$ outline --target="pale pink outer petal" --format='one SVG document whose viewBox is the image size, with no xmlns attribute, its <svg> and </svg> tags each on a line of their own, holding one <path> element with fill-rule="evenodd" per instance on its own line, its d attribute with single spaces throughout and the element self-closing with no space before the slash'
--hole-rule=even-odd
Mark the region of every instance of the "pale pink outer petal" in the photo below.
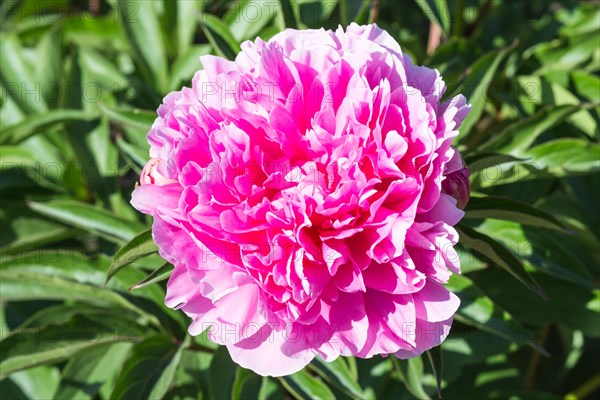
<svg viewBox="0 0 600 400">
<path fill-rule="evenodd" d="M 314 351 L 307 348 L 304 342 L 294 344 L 294 340 L 290 340 L 285 330 L 276 331 L 268 325 L 261 327 L 254 335 L 234 344 L 228 344 L 227 347 L 234 362 L 245 368 L 251 369 L 258 374 L 265 376 L 282 376 L 292 374 L 299 371 L 305 367 L 316 355 Z"/>
</svg>

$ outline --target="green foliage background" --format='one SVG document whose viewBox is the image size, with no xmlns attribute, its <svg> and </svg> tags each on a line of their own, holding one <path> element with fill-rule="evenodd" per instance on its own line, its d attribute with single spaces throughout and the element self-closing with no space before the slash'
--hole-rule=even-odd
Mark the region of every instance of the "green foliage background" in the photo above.
<svg viewBox="0 0 600 400">
<path fill-rule="evenodd" d="M 506 398 L 543 399 L 593 397 L 599 395 L 600 313 L 600 190 L 598 129 L 600 92 L 600 14 L 598 1 L 422 0 L 291 0 L 139 1 L 7 1 L 1 3 L 0 72 L 1 83 L 0 190 L 1 204 L 0 313 L 0 395 L 3 399 L 266 398 L 436 398 L 438 379 L 444 398 Z M 225 350 L 200 337 L 186 336 L 187 317 L 163 306 L 165 282 L 171 268 L 158 257 L 148 231 L 151 221 L 134 211 L 127 201 L 149 152 L 145 137 L 163 95 L 188 83 L 199 66 L 198 55 L 211 53 L 233 58 L 241 41 L 259 36 L 265 40 L 285 27 L 335 27 L 354 21 L 365 23 L 375 18 L 418 63 L 439 69 L 448 84 L 447 95 L 462 91 L 474 105 L 456 144 L 471 167 L 473 195 L 460 226 L 463 275 L 453 277 L 450 285 L 463 301 L 450 335 L 441 348 L 409 361 L 377 357 L 369 360 L 341 358 L 331 364 L 315 361 L 304 371 L 282 379 L 262 378 L 233 364 Z M 428 48 L 428 41 L 439 36 L 440 45 Z"/>
</svg>

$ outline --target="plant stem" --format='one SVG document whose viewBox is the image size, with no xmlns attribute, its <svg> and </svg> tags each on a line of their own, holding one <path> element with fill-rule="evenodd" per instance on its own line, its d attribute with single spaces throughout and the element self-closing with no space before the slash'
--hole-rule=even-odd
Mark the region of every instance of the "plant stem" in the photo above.
<svg viewBox="0 0 600 400">
<path fill-rule="evenodd" d="M 540 360 L 541 354 L 535 350 L 531 350 L 533 351 L 527 370 L 525 378 L 524 387 L 528 390 L 534 389 L 533 388 L 537 371 Z M 539 339 L 539 342 L 543 347 L 551 328 L 551 324 L 547 324 L 542 328 Z"/>
<path fill-rule="evenodd" d="M 379 11 L 381 4 L 381 0 L 372 0 L 370 9 L 369 22 L 370 23 L 375 23 L 377 20 L 379 15 Z"/>
</svg>

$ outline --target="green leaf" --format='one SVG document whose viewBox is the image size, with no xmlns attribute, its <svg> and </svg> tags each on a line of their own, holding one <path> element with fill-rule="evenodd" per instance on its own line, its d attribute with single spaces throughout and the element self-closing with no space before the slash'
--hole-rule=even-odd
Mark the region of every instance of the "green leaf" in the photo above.
<svg viewBox="0 0 600 400">
<path fill-rule="evenodd" d="M 193 40 L 196 27 L 199 10 L 202 6 L 201 3 L 196 0 L 177 0 L 177 22 L 176 26 L 177 32 L 177 45 L 179 54 L 183 54 L 187 52 Z M 167 2 L 165 6 L 169 7 L 172 5 Z"/>
<path fill-rule="evenodd" d="M 399 360 L 394 357 L 392 359 L 395 369 L 406 388 L 412 395 L 419 399 L 431 399 L 425 391 L 423 387 L 423 376 L 424 372 L 422 359 L 419 355 L 418 357 L 411 358 L 404 360 Z"/>
<path fill-rule="evenodd" d="M 232 392 L 231 397 L 234 400 L 238 400 L 242 399 L 242 392 L 244 385 L 250 378 L 254 376 L 252 371 L 239 367 L 236 370 L 235 376 L 232 388 Z"/>
<path fill-rule="evenodd" d="M 581 100 L 567 89 L 560 84 L 535 76 L 519 76 L 517 82 L 525 93 L 521 101 L 523 108 L 527 109 L 537 105 L 581 105 Z M 588 110 L 583 109 L 566 118 L 568 122 L 593 139 L 596 135 L 598 128 L 596 122 Z"/>
<path fill-rule="evenodd" d="M 451 24 L 450 16 L 449 14 L 450 10 L 446 1 L 447 0 L 417 0 L 416 2 L 418 6 L 422 9 L 424 13 L 431 22 L 438 24 L 441 28 L 446 37 L 448 37 L 450 32 Z"/>
<path fill-rule="evenodd" d="M 512 156 L 496 153 L 485 153 L 472 153 L 464 157 L 470 171 L 471 190 L 475 191 L 478 189 L 501 184 L 501 183 L 512 183 L 519 180 L 521 177 L 517 172 L 513 175 L 505 173 L 510 172 L 512 168 L 519 169 L 528 166 L 528 160 L 524 159 L 520 159 Z"/>
<path fill-rule="evenodd" d="M 457 387 L 456 382 L 464 381 L 463 378 L 470 375 L 468 371 L 464 367 L 478 368 L 489 359 L 495 356 L 503 356 L 511 351 L 520 350 L 525 353 L 531 353 L 529 348 L 521 349 L 507 340 L 487 332 L 466 327 L 461 323 L 456 320 L 449 338 L 442 343 L 440 347 L 442 351 L 444 368 L 443 377 L 445 383 L 443 393 L 444 397 L 451 397 L 455 393 L 453 389 Z M 469 381 L 473 382 L 475 378 L 470 378 Z M 506 280 L 510 281 L 513 279 L 509 278 Z"/>
<path fill-rule="evenodd" d="M 534 72 L 537 75 L 549 75 L 555 73 L 564 73 L 568 76 L 569 71 L 583 66 L 593 58 L 597 53 L 597 38 L 598 32 L 588 32 L 571 38 L 569 41 L 561 40 L 556 40 L 548 42 L 542 42 L 523 53 L 524 58 L 529 58 L 533 53 L 542 66 Z"/>
<path fill-rule="evenodd" d="M 261 385 L 259 390 L 258 399 L 261 400 L 274 399 L 281 398 L 284 396 L 281 392 L 280 387 L 274 379 L 267 377 L 262 377 Z"/>
<path fill-rule="evenodd" d="M 505 270 L 522 283 L 529 289 L 543 298 L 546 298 L 543 290 L 526 270 L 521 261 L 500 243 L 488 236 L 479 232 L 474 229 L 463 224 L 456 227 L 460 237 L 460 242 L 466 246 L 472 249 L 473 253 L 485 261 L 497 265 Z"/>
<path fill-rule="evenodd" d="M 294 374 L 280 378 L 280 381 L 284 386 L 295 398 L 300 399 L 308 398 L 313 399 L 335 399 L 335 396 L 325 383 L 317 377 L 311 375 L 305 370 L 303 370 Z"/>
<path fill-rule="evenodd" d="M 25 57 L 25 53 L 19 38 L 15 35 L 3 35 L 0 39 L 0 73 L 0 79 L 7 93 L 24 112 L 40 113 L 45 111 L 47 107 L 41 93 L 41 84 L 36 84 L 37 80 L 34 73 L 34 69 Z"/>
<path fill-rule="evenodd" d="M 18 167 L 28 167 L 35 166 L 36 160 L 32 153 L 27 149 L 22 147 L 16 146 L 0 146 L 0 151 L 2 155 L 2 160 L 0 163 L 0 169 L 3 170 Z"/>
<path fill-rule="evenodd" d="M 113 91 L 125 90 L 129 87 L 129 83 L 127 79 L 107 57 L 90 47 L 82 47 L 80 49 L 79 59 L 82 66 L 96 82 Z"/>
<path fill-rule="evenodd" d="M 39 60 L 44 60 L 44 63 L 35 63 L 37 81 L 42 86 L 41 94 L 46 102 L 52 107 L 58 106 L 60 95 L 60 89 L 63 66 L 63 39 L 62 28 L 59 26 L 55 26 L 48 31 L 41 39 L 37 46 L 37 56 Z"/>
<path fill-rule="evenodd" d="M 366 24 L 368 19 L 369 11 L 372 1 L 370 0 L 339 0 L 339 9 L 340 21 L 342 26 L 348 26 L 351 22 L 355 22 L 360 25 L 362 24 Z"/>
<path fill-rule="evenodd" d="M 529 147 L 533 144 L 537 137 L 549 129 L 563 122 L 574 113 L 582 109 L 582 105 L 563 105 L 561 106 L 552 106 L 544 108 L 532 116 L 514 123 L 508 126 L 499 134 L 479 148 L 479 151 L 496 151 L 509 153 L 518 157 L 524 154 Z"/>
<path fill-rule="evenodd" d="M 455 317 L 456 320 L 488 333 L 519 344 L 529 346 L 542 354 L 547 355 L 546 351 L 530 332 L 525 329 L 513 316 L 498 306 L 476 286 L 474 282 L 466 276 L 456 275 L 455 273 L 450 279 L 447 287 L 461 299 L 461 305 Z"/>
<path fill-rule="evenodd" d="M 130 1 L 117 3 L 119 14 L 119 21 L 141 73 L 144 78 L 145 82 L 152 83 L 157 90 L 161 93 L 167 90 L 167 64 L 166 51 L 164 47 L 164 41 L 155 2 L 149 1 L 134 0 Z"/>
<path fill-rule="evenodd" d="M 211 46 L 207 45 L 198 45 L 189 48 L 186 52 L 181 54 L 175 61 L 172 66 L 169 83 L 169 88 L 173 90 L 180 90 L 182 82 L 186 82 L 191 80 L 195 72 L 198 71 L 201 66 L 199 59 L 200 56 L 210 54 L 211 50 Z"/>
<path fill-rule="evenodd" d="M 36 114 L 27 118 L 26 120 L 15 125 L 3 129 L 0 143 L 5 144 L 17 144 L 37 133 L 43 133 L 58 124 L 75 121 L 91 121 L 98 118 L 98 114 L 81 110 L 59 109 Z"/>
<path fill-rule="evenodd" d="M 107 211 L 81 202 L 66 200 L 53 200 L 45 203 L 31 202 L 27 203 L 31 209 L 43 215 L 54 219 L 69 225 L 74 226 L 114 242 L 128 241 L 132 239 L 143 230 L 144 226 L 136 222 L 122 219 Z"/>
<path fill-rule="evenodd" d="M 483 219 L 488 218 L 504 220 L 516 222 L 525 225 L 537 226 L 552 229 L 564 231 L 566 228 L 561 222 L 554 217 L 525 203 L 513 200 L 507 197 L 493 196 L 486 196 L 484 197 L 471 197 L 465 211 L 465 218 Z"/>
<path fill-rule="evenodd" d="M 600 78 L 597 76 L 588 73 L 584 71 L 573 71 L 571 74 L 571 78 L 574 86 L 575 86 L 577 93 L 593 102 L 600 102 Z"/>
<path fill-rule="evenodd" d="M 218 54 L 230 60 L 234 60 L 240 50 L 239 44 L 232 34 L 227 25 L 223 23 L 220 19 L 210 14 L 203 13 L 200 18 L 200 23 L 204 32 L 212 46 Z"/>
<path fill-rule="evenodd" d="M 2 278 L 0 284 L 0 292 L 4 301 L 55 300 L 68 300 L 113 309 L 118 309 L 121 314 L 126 311 L 136 314 L 140 324 L 146 325 L 151 324 L 160 330 L 178 330 L 172 323 L 171 318 L 182 323 L 183 317 L 179 314 L 167 315 L 167 309 L 164 305 L 164 290 L 157 285 L 141 288 L 132 295 L 127 289 L 134 283 L 138 281 L 145 275 L 140 271 L 129 269 L 125 270 L 113 279 L 106 287 L 102 287 L 110 260 L 104 256 L 92 261 L 73 251 L 57 251 L 45 250 L 15 257 L 0 264 L 0 271 Z"/>
<path fill-rule="evenodd" d="M 328 27 L 335 28 L 340 23 L 338 15 L 333 13 L 339 10 L 339 0 L 306 0 L 304 1 L 296 2 L 298 6 L 296 9 L 299 22 L 300 29 L 307 29 L 305 28 L 317 29 L 322 27 L 326 28 Z"/>
<path fill-rule="evenodd" d="M 103 113 L 112 121 L 146 131 L 149 131 L 157 116 L 155 112 L 145 110 L 135 109 L 130 110 L 126 109 L 118 109 L 112 108 L 99 101 L 98 106 Z"/>
<path fill-rule="evenodd" d="M 224 16 L 224 21 L 228 26 L 234 38 L 239 42 L 249 39 L 254 39 L 269 23 L 273 19 L 274 13 L 271 11 L 274 4 L 272 0 L 241 0 L 236 3 L 235 8 Z"/>
<path fill-rule="evenodd" d="M 426 352 L 429 361 L 433 372 L 436 379 L 436 387 L 438 398 L 442 399 L 441 391 L 442 385 L 443 363 L 443 358 L 441 348 L 440 346 L 436 346 Z"/>
<path fill-rule="evenodd" d="M 133 311 L 143 317 L 156 323 L 156 318 L 137 307 L 120 295 L 113 291 L 100 288 L 85 284 L 77 283 L 70 280 L 49 276 L 42 273 L 16 270 L 2 270 L 2 278 L 0 282 L 0 291 L 4 301 L 54 300 L 63 300 L 80 301 L 89 304 L 106 307 L 110 307 Z"/>
<path fill-rule="evenodd" d="M 480 119 L 484 111 L 487 99 L 487 91 L 493 79 L 500 64 L 510 49 L 504 49 L 502 50 L 494 50 L 487 53 L 480 58 L 469 68 L 470 72 L 454 94 L 463 93 L 467 98 L 467 103 L 471 105 L 471 109 L 459 128 L 461 138 L 466 138 L 472 129 Z"/>
<path fill-rule="evenodd" d="M 60 241 L 74 236 L 76 230 L 50 219 L 42 217 L 22 205 L 14 208 L 10 208 L 7 218 L 1 220 L 4 229 L 0 246 L 0 253 L 5 254 L 13 254 L 39 248 L 44 245 Z"/>
<path fill-rule="evenodd" d="M 86 400 L 94 398 L 103 384 L 107 381 L 112 379 L 119 371 L 129 352 L 132 345 L 129 343 L 117 343 L 113 344 L 108 344 L 87 350 L 70 359 L 62 371 L 60 385 L 56 395 L 56 399 L 71 399 Z"/>
<path fill-rule="evenodd" d="M 148 338 L 134 346 L 131 355 L 124 365 L 111 394 L 110 399 L 159 399 L 164 397 L 173 381 L 176 369 L 180 361 L 183 349 L 189 345 L 189 335 L 184 343 L 176 346 L 171 339 L 165 336 L 156 335 Z"/>
<path fill-rule="evenodd" d="M 279 0 L 279 26 L 281 30 L 288 28 L 295 29 L 299 29 L 299 24 L 298 17 L 294 8 L 298 5 L 294 3 L 290 0 Z"/>
<path fill-rule="evenodd" d="M 157 252 L 158 248 L 152 238 L 152 230 L 148 229 L 133 238 L 117 251 L 114 257 L 106 278 L 106 282 L 107 282 L 124 267 L 134 262 L 147 255 Z"/>
<path fill-rule="evenodd" d="M 144 276 L 143 272 L 131 269 L 124 270 L 118 276 L 114 277 L 108 285 L 104 285 L 106 273 L 110 263 L 107 257 L 98 257 L 91 259 L 73 250 L 55 250 L 45 249 L 45 250 L 23 254 L 7 259 L 0 264 L 0 270 L 3 274 L 10 271 L 37 274 L 50 278 L 54 278 L 92 286 L 101 290 L 110 289 L 115 296 L 117 292 L 128 293 L 129 286 Z M 135 292 L 136 297 L 148 298 L 157 304 L 163 305 L 164 293 L 159 287 L 151 287 Z M 123 299 L 115 298 L 119 304 Z M 95 299 L 87 299 L 93 303 Z M 104 299 L 98 299 L 101 303 Z"/>
<path fill-rule="evenodd" d="M 574 9 L 570 14 L 562 14 L 559 19 L 563 22 L 563 26 L 560 29 L 561 36 L 575 36 L 600 30 L 600 10 L 592 4 L 588 4 Z"/>
<path fill-rule="evenodd" d="M 15 371 L 29 368 L 40 365 L 59 362 L 70 358 L 82 351 L 117 341 L 131 341 L 138 340 L 138 337 L 123 336 L 116 332 L 114 326 L 105 325 L 103 321 L 93 320 L 78 315 L 65 324 L 49 324 L 38 329 L 29 329 L 18 332 L 9 336 L 0 342 L 0 352 L 4 355 L 0 365 L 0 379 Z"/>
<path fill-rule="evenodd" d="M 121 138 L 117 138 L 116 143 L 118 147 L 121 151 L 123 155 L 129 162 L 133 169 L 139 174 L 147 162 L 149 157 L 148 152 L 137 147 L 129 143 Z"/>
<path fill-rule="evenodd" d="M 124 201 L 120 194 L 115 193 L 117 186 L 118 153 L 112 144 L 110 130 L 107 118 L 100 118 L 91 122 L 79 121 L 70 121 L 65 124 L 66 139 L 71 148 L 78 165 L 72 167 L 80 172 L 83 179 L 92 193 L 83 193 L 82 198 L 87 200 L 92 194 L 97 194 L 104 207 L 126 215 L 129 208 L 124 206 Z M 86 82 L 89 78 L 86 71 L 81 66 L 81 53 L 77 48 L 72 51 L 72 58 L 67 79 L 70 83 L 70 87 L 64 97 L 64 104 L 71 108 L 80 108 L 90 112 L 97 112 L 95 103 L 101 94 L 93 99 L 88 95 Z M 75 182 L 70 182 L 71 189 L 76 191 L 78 186 Z"/>
<path fill-rule="evenodd" d="M 172 264 L 166 263 L 152 272 L 145 278 L 131 287 L 130 290 L 134 290 L 142 288 L 164 280 L 168 278 L 171 275 L 173 268 Z"/>
<path fill-rule="evenodd" d="M 464 157 L 465 161 L 472 173 L 479 172 L 484 169 L 498 165 L 504 164 L 512 162 L 517 162 L 525 160 L 521 159 L 506 154 L 477 152 L 478 153 L 470 153 Z"/>
<path fill-rule="evenodd" d="M 91 47 L 103 51 L 109 49 L 113 49 L 117 51 L 129 51 L 119 26 L 118 22 L 121 15 L 117 14 L 113 8 L 112 17 L 106 18 L 91 17 L 89 14 L 80 13 L 74 13 L 70 15 L 62 21 L 65 35 L 65 41 L 81 47 Z M 134 12 L 132 6 L 130 14 Z M 128 14 L 123 17 L 128 18 Z"/>
<path fill-rule="evenodd" d="M 58 368 L 53 366 L 40 366 L 24 370 L 18 371 L 11 374 L 7 379 L 0 382 L 0 390 L 4 398 L 13 400 L 44 399 L 49 399 L 54 398 L 60 379 L 60 373 Z M 10 385 L 7 389 L 4 385 L 10 382 L 15 384 L 11 385 L 18 388 L 18 393 L 11 393 Z"/>
<path fill-rule="evenodd" d="M 61 303 L 44 307 L 37 311 L 18 326 L 12 333 L 16 333 L 22 331 L 37 331 L 49 325 L 58 324 L 65 324 L 77 317 L 83 316 L 87 319 L 96 319 L 104 321 L 115 317 L 113 309 L 107 308 L 76 302 L 69 303 Z M 128 323 L 133 322 L 136 329 L 140 328 L 138 332 L 143 333 L 144 328 L 140 325 L 139 328 L 136 323 L 138 318 L 133 312 L 121 310 L 115 321 L 118 325 L 124 322 Z"/>
<path fill-rule="evenodd" d="M 200 396 L 201 392 L 203 398 L 210 398 L 208 394 L 208 369 L 212 356 L 212 354 L 189 349 L 184 349 L 174 381 L 173 387 L 164 398 L 171 399 L 194 399 Z"/>
<path fill-rule="evenodd" d="M 209 389 L 210 397 L 215 399 L 230 398 L 232 395 L 232 389 L 234 384 L 235 376 L 238 367 L 231 359 L 225 346 L 220 346 L 214 353 L 209 369 Z"/>
<path fill-rule="evenodd" d="M 3 192 L 2 196 L 6 198 L 6 205 L 10 206 L 12 201 L 37 193 L 40 191 L 47 193 L 48 190 L 61 194 L 66 194 L 68 189 L 54 179 L 60 178 L 60 164 L 45 164 L 33 162 L 29 163 L 0 163 L 3 167 L 0 170 L 2 174 L 2 179 L 0 179 L 0 191 Z M 7 146 L 0 146 L 1 151 Z"/>
<path fill-rule="evenodd" d="M 566 138 L 549 141 L 529 149 L 526 154 L 531 158 L 533 163 L 541 170 L 547 170 L 547 172 L 555 176 L 564 176 L 573 175 L 579 173 L 592 173 L 600 170 L 600 146 L 596 143 L 591 143 L 587 140 Z"/>
<path fill-rule="evenodd" d="M 597 305 L 600 294 L 598 290 L 588 290 L 570 282 L 553 277 L 544 273 L 534 273 L 535 279 L 540 282 L 548 296 L 548 301 L 536 296 L 532 296 L 530 292 L 520 285 L 514 285 L 513 279 L 508 279 L 502 272 L 496 269 L 491 269 L 477 275 L 477 286 L 492 299 L 494 303 L 506 310 L 516 319 L 527 326 L 542 327 L 550 323 L 576 330 L 580 330 L 587 336 L 596 338 L 600 337 L 598 326 L 599 310 L 591 308 L 592 304 Z"/>
<path fill-rule="evenodd" d="M 595 254 L 594 249 L 599 247 L 600 243 L 594 235 L 570 224 L 568 233 L 527 228 L 515 223 L 496 220 L 486 220 L 477 228 L 482 232 L 492 235 L 517 253 L 529 270 L 541 271 L 565 281 L 569 281 L 589 290 L 595 288 L 594 279 L 590 271 L 598 270 L 600 255 Z M 555 215 L 561 215 L 566 222 L 572 222 L 558 209 Z M 573 205 L 573 203 L 559 203 L 559 205 L 566 208 Z"/>
<path fill-rule="evenodd" d="M 345 361 L 341 357 L 331 362 L 327 362 L 318 357 L 311 364 L 324 379 L 341 388 L 355 398 L 364 398 L 364 393 L 357 380 Z"/>
</svg>

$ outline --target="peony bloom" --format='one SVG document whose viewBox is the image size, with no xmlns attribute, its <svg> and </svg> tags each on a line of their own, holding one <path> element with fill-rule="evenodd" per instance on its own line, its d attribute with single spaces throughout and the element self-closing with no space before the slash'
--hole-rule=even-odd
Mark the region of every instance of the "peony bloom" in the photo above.
<svg viewBox="0 0 600 400">
<path fill-rule="evenodd" d="M 368 358 L 378 354 L 409 358 L 441 343 L 447 335 L 460 300 L 443 286 L 453 272 L 459 273 L 459 260 L 453 248 L 459 238 L 453 227 L 463 215 L 456 202 L 464 203 L 468 193 L 463 185 L 444 185 L 445 175 L 458 171 L 449 161 L 461 159 L 450 143 L 469 108 L 463 95 L 440 102 L 446 86 L 436 70 L 414 65 L 395 40 L 375 25 L 361 26 L 353 24 L 345 30 L 286 30 L 267 41 L 244 42 L 235 62 L 208 55 L 201 58 L 204 69 L 195 74 L 192 87 L 168 94 L 148 135 L 151 159 L 142 174 L 141 185 L 133 193 L 132 204 L 139 210 L 154 217 L 153 235 L 163 257 L 175 266 L 167 286 L 166 305 L 183 310 L 192 320 L 189 331 L 194 336 L 210 328 L 209 339 L 227 346 L 233 361 L 262 375 L 281 376 L 299 371 L 317 355 L 329 362 L 341 355 Z"/>
</svg>

